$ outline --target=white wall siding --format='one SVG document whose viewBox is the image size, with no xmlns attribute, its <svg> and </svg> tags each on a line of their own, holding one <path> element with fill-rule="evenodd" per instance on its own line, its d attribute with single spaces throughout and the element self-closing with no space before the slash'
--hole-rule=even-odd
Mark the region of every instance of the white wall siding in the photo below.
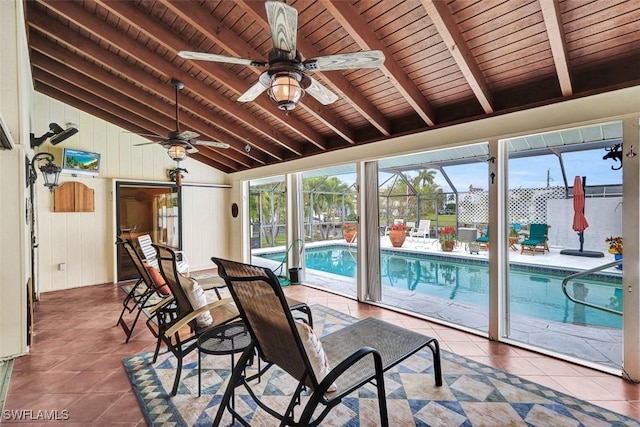
<svg viewBox="0 0 640 427">
<path fill-rule="evenodd" d="M 26 325 L 27 313 L 26 285 L 30 274 L 30 238 L 27 227 L 26 214 L 26 200 L 28 193 L 25 183 L 25 152 L 23 144 L 28 144 L 28 134 L 29 118 L 27 114 L 30 98 L 31 87 L 23 9 L 23 3 L 15 1 L 0 1 L 0 111 L 16 146 L 12 151 L 0 150 L 0 198 L 2 202 L 2 209 L 0 213 L 0 258 L 2 262 L 0 270 L 0 358 L 10 357 L 24 354 L 27 350 L 27 329 Z"/>
<path fill-rule="evenodd" d="M 192 270 L 213 268 L 214 266 L 210 258 L 214 256 L 229 257 L 229 249 L 227 244 L 229 233 L 227 225 L 231 217 L 228 199 L 229 189 L 223 188 L 191 187 L 185 185 L 182 189 L 183 206 L 189 206 L 190 209 L 183 209 L 183 244 Z M 203 223 L 208 223 L 213 226 L 202 227 Z"/>
</svg>

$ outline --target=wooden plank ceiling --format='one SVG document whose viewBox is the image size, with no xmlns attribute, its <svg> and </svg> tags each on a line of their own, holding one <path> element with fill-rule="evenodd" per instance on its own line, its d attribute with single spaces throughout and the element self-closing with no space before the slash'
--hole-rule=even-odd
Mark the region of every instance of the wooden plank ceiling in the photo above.
<svg viewBox="0 0 640 427">
<path fill-rule="evenodd" d="M 382 68 L 308 73 L 340 98 L 326 107 L 307 94 L 289 115 L 278 109 L 265 92 L 249 103 L 236 102 L 238 97 L 258 81 L 262 68 L 189 60 L 178 57 L 178 51 L 191 50 L 266 61 L 272 44 L 263 1 L 78 0 L 26 0 L 29 48 L 35 88 L 40 92 L 135 133 L 166 135 L 175 128 L 174 90 L 170 78 L 179 78 L 186 86 L 180 93 L 180 130 L 194 130 L 204 139 L 229 143 L 230 149 L 202 148 L 192 158 L 229 173 L 426 130 L 640 84 L 640 0 L 433 0 L 288 1 L 299 12 L 297 46 L 303 58 L 379 49 L 386 57 Z"/>
</svg>

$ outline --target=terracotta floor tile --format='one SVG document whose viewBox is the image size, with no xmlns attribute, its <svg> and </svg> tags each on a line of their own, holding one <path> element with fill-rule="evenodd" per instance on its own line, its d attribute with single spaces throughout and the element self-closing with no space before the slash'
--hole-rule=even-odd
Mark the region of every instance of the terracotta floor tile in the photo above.
<svg viewBox="0 0 640 427">
<path fill-rule="evenodd" d="M 117 425 L 117 423 L 126 423 L 129 425 L 136 425 L 141 422 L 145 425 L 143 414 L 139 407 L 135 394 L 131 391 L 124 394 L 109 408 L 101 415 L 97 418 L 96 422 L 101 424 L 110 426 Z"/>
<path fill-rule="evenodd" d="M 91 392 L 93 393 L 86 394 L 80 399 L 68 407 L 69 410 L 70 420 L 76 422 L 91 422 L 95 421 L 113 405 L 122 395 L 122 393 L 105 393 Z"/>
<path fill-rule="evenodd" d="M 35 334 L 30 354 L 16 359 L 4 410 L 69 410 L 70 420 L 58 423 L 67 427 L 84 426 L 146 426 L 145 421 L 122 365 L 122 358 L 155 348 L 155 339 L 141 319 L 129 343 L 125 345 L 125 334 L 116 324 L 124 294 L 117 285 L 105 284 L 42 294 L 36 308 Z M 640 418 L 640 386 L 625 381 L 620 378 L 552 358 L 535 352 L 488 340 L 482 336 L 457 330 L 435 323 L 304 286 L 290 286 L 283 288 L 287 296 L 312 304 L 323 304 L 358 318 L 376 316 L 437 338 L 442 349 L 456 352 L 478 362 L 514 373 L 522 377 L 633 417 Z M 23 426 L 51 425 L 50 423 L 31 422 L 19 424 Z M 82 300 L 87 309 L 78 308 L 77 300 Z"/>
</svg>

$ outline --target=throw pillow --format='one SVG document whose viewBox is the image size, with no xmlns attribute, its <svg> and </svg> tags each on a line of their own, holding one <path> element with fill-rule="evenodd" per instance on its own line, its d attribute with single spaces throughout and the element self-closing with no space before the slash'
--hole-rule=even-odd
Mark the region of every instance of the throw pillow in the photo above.
<svg viewBox="0 0 640 427">
<path fill-rule="evenodd" d="M 151 279 L 155 285 L 158 292 L 163 295 L 167 296 L 171 294 L 171 291 L 169 287 L 161 274 L 158 269 L 144 262 L 144 266 L 148 273 Z"/>
<path fill-rule="evenodd" d="M 296 320 L 295 323 L 303 345 L 317 380 L 321 382 L 330 371 L 330 366 L 321 342 L 311 327 L 302 321 Z M 335 383 L 328 388 L 327 392 L 332 392 L 337 390 Z"/>
<path fill-rule="evenodd" d="M 180 278 L 180 282 L 188 299 L 193 309 L 196 310 L 208 304 L 204 291 L 195 279 L 188 277 Z M 213 323 L 213 318 L 208 310 L 196 316 L 196 321 L 199 328 L 205 328 Z"/>
</svg>

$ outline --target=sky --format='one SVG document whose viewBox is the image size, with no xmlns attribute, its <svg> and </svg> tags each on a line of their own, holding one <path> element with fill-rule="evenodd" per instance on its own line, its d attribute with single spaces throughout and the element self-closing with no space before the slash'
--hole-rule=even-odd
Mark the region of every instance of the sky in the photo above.
<svg viewBox="0 0 640 427">
<path fill-rule="evenodd" d="M 586 176 L 586 186 L 603 185 L 618 185 L 622 183 L 622 169 L 613 170 L 612 166 L 617 168 L 620 164 L 610 159 L 601 160 L 606 153 L 603 148 L 594 150 L 580 151 L 563 153 L 562 158 L 565 168 L 567 182 L 569 186 L 573 186 L 575 176 Z M 509 160 L 509 188 L 544 188 L 548 186 L 564 186 L 561 169 L 558 157 L 554 155 L 543 155 Z M 470 184 L 476 189 L 488 189 L 488 164 L 483 162 L 454 166 L 446 166 L 445 171 L 458 191 L 468 191 Z M 450 191 L 450 187 L 440 172 L 436 171 L 435 182 L 446 192 Z M 341 181 L 351 184 L 356 181 L 356 173 L 336 175 Z M 379 179 L 381 184 L 388 178 L 390 174 L 381 174 Z"/>
<path fill-rule="evenodd" d="M 554 154 L 509 160 L 509 188 L 544 188 L 548 186 L 563 186 L 564 184 L 559 160 Z M 567 153 L 562 154 L 568 186 L 573 186 L 574 176 L 586 176 L 586 185 L 616 185 L 622 183 L 622 170 L 612 170 L 611 166 L 619 167 L 619 163 L 615 163 L 611 160 L 601 160 L 606 152 L 602 149 Z M 458 191 L 468 191 L 470 184 L 476 189 L 488 189 L 488 166 L 485 162 L 471 164 L 446 167 L 445 171 Z M 436 181 L 446 192 L 450 187 L 441 174 L 437 172 Z"/>
</svg>

